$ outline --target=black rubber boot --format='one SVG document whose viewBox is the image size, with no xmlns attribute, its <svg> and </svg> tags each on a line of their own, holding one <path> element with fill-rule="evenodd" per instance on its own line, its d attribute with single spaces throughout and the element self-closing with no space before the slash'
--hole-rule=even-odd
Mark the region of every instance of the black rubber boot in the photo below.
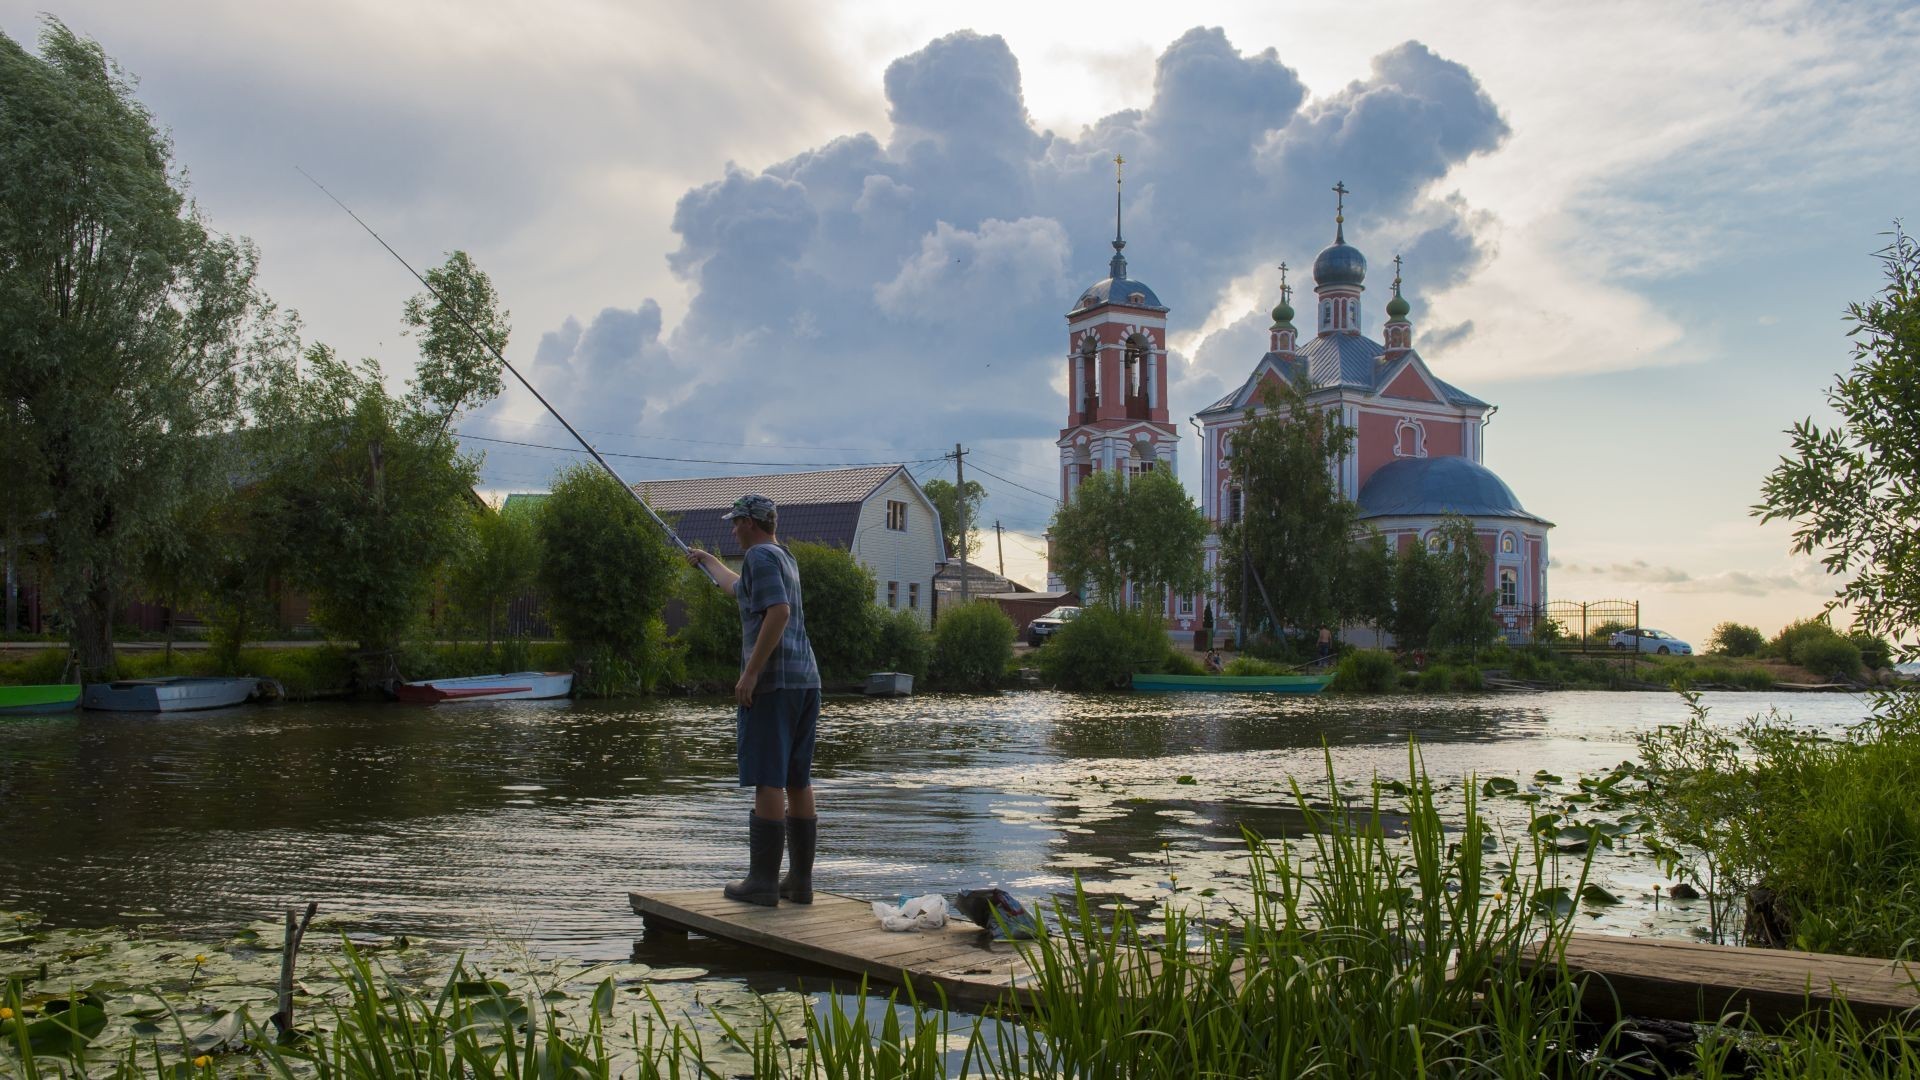
<svg viewBox="0 0 1920 1080">
<path fill-rule="evenodd" d="M 784 843 L 784 830 L 782 822 L 765 820 L 750 812 L 750 866 L 747 878 L 724 887 L 726 898 L 768 907 L 778 906 L 779 875 Z"/>
<path fill-rule="evenodd" d="M 817 835 L 817 817 L 804 818 L 788 816 L 786 820 L 786 835 L 789 851 L 789 872 L 780 880 L 779 897 L 798 904 L 810 904 L 812 900 L 811 875 L 815 855 Z"/>
</svg>

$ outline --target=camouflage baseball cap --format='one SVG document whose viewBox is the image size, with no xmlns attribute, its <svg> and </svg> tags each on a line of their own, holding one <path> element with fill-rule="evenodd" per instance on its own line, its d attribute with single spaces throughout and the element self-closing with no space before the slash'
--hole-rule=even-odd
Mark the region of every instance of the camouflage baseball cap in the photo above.
<svg viewBox="0 0 1920 1080">
<path fill-rule="evenodd" d="M 760 493 L 750 493 L 735 500 L 730 510 L 722 516 L 724 521 L 745 517 L 770 527 L 774 524 L 777 518 L 777 508 L 772 499 Z"/>
</svg>

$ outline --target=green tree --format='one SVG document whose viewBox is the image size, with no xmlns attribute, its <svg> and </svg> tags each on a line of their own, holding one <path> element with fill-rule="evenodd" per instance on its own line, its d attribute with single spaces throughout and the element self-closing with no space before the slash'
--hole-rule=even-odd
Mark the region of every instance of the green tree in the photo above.
<svg viewBox="0 0 1920 1080">
<path fill-rule="evenodd" d="M 1920 519 L 1920 438 L 1915 438 L 1916 415 L 1920 415 L 1920 244 L 1896 225 L 1889 245 L 1878 253 L 1886 283 L 1879 295 L 1848 307 L 1855 364 L 1826 395 L 1839 423 L 1824 427 L 1807 418 L 1791 427 L 1792 455 L 1783 458 L 1764 482 L 1761 501 L 1752 509 L 1764 522 L 1779 519 L 1794 521 L 1793 552 L 1819 555 L 1828 572 L 1842 578 L 1834 603 L 1852 608 L 1857 629 L 1892 640 L 1909 659 L 1915 644 L 1909 636 L 1920 623 L 1920 546 L 1914 543 L 1914 522 Z"/>
<path fill-rule="evenodd" d="M 1355 432 L 1339 420 L 1337 412 L 1309 406 L 1301 387 L 1277 380 L 1263 388 L 1259 410 L 1249 410 L 1246 422 L 1233 432 L 1228 466 L 1242 502 L 1241 516 L 1221 530 L 1220 578 L 1227 605 L 1244 625 L 1257 625 L 1270 611 L 1278 626 L 1308 629 L 1337 624 L 1341 615 L 1337 579 L 1355 530 L 1355 508 L 1334 486 L 1334 469 L 1351 447 Z M 1251 569 L 1252 582 L 1242 595 L 1243 566 Z"/>
<path fill-rule="evenodd" d="M 1385 538 L 1369 527 L 1365 533 L 1344 551 L 1341 571 L 1336 575 L 1338 612 L 1341 625 L 1358 623 L 1385 630 L 1393 620 L 1394 608 L 1395 562 Z"/>
<path fill-rule="evenodd" d="M 573 649 L 576 667 L 585 673 L 582 690 L 604 696 L 646 688 L 663 668 L 655 654 L 666 642 L 660 613 L 685 564 L 621 482 L 595 466 L 575 465 L 560 472 L 536 516 L 540 553 L 538 580 L 554 624 Z"/>
<path fill-rule="evenodd" d="M 933 679 L 942 686 L 965 690 L 989 690 L 1000 685 L 1012 660 L 1016 629 L 1012 621 L 998 605 L 990 601 L 976 600 L 942 613 L 935 628 L 930 668 Z"/>
<path fill-rule="evenodd" d="M 443 429 L 465 409 L 478 408 L 501 392 L 503 367 L 495 354 L 505 348 L 510 334 L 509 313 L 499 307 L 499 299 L 489 278 L 464 251 L 455 250 L 441 266 L 428 270 L 425 277 L 432 290 L 410 298 L 403 309 L 403 325 L 418 335 L 421 358 L 410 386 L 418 409 L 441 414 Z"/>
<path fill-rule="evenodd" d="M 809 542 L 788 543 L 800 576 L 802 602 L 806 631 L 822 674 L 838 678 L 862 675 L 869 669 L 880 632 L 878 621 L 884 612 L 874 601 L 876 585 L 872 572 L 853 559 L 845 549 Z"/>
<path fill-rule="evenodd" d="M 315 621 L 334 639 L 356 643 L 373 678 L 391 677 L 391 655 L 420 622 L 435 584 L 471 542 L 476 461 L 459 454 L 452 440 L 441 433 L 442 416 L 425 412 L 386 392 L 379 366 L 369 359 L 355 369 L 322 344 L 309 348 L 303 365 L 271 400 L 287 413 L 262 418 L 273 445 L 259 451 L 268 457 L 268 485 L 277 524 L 287 542 L 289 583 L 310 595 Z"/>
<path fill-rule="evenodd" d="M 1050 527 L 1057 568 L 1063 580 L 1075 591 L 1089 591 L 1097 602 L 1118 607 L 1126 584 L 1131 582 L 1143 607 L 1160 611 L 1169 588 L 1177 594 L 1197 594 L 1206 586 L 1202 547 L 1209 526 L 1172 472 L 1154 470 L 1130 476 L 1111 469 L 1093 473 L 1081 481 L 1072 500 L 1057 510 Z"/>
<path fill-rule="evenodd" d="M 25 471 L 9 474 L 6 486 L 41 501 L 27 506 L 52 553 L 52 584 L 85 678 L 97 679 L 113 671 L 112 622 L 145 550 L 194 492 L 214 480 L 205 435 L 233 423 L 238 383 L 250 360 L 250 328 L 266 307 L 253 287 L 257 256 L 248 243 L 214 234 L 188 201 L 173 167 L 170 142 L 134 95 L 133 81 L 94 44 L 48 17 L 37 57 L 0 34 L 0 258 L 0 397 L 10 412 L 9 456 Z"/>
<path fill-rule="evenodd" d="M 489 653 L 511 603 L 533 589 L 539 566 L 539 541 L 534 511 L 517 507 L 497 509 L 483 508 L 475 514 L 473 541 L 451 569 L 450 584 L 455 601 L 469 625 L 483 630 Z"/>
<path fill-rule="evenodd" d="M 1464 647 L 1476 652 L 1487 647 L 1499 631 L 1494 615 L 1497 599 L 1487 580 L 1489 557 L 1487 550 L 1468 519 L 1448 514 L 1440 524 L 1441 550 L 1437 558 L 1442 586 L 1440 616 L 1434 627 L 1431 642 L 1435 647 Z"/>
<path fill-rule="evenodd" d="M 1395 554 L 1393 566 L 1393 610 L 1387 625 L 1400 649 L 1419 649 L 1428 647 L 1443 614 L 1445 602 L 1445 583 L 1440 562 L 1417 539 Z"/>
<path fill-rule="evenodd" d="M 956 559 L 960 556 L 962 536 L 966 541 L 965 553 L 970 560 L 978 551 L 981 543 L 978 531 L 973 526 L 979 506 L 986 496 L 985 488 L 976 481 L 965 481 L 964 500 L 959 487 L 954 482 L 934 478 L 922 485 L 923 490 L 940 515 L 942 536 L 949 556 Z"/>
</svg>

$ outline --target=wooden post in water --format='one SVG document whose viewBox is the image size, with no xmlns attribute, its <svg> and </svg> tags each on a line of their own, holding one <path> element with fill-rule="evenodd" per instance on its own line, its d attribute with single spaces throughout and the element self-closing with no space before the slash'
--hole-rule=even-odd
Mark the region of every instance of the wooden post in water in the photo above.
<svg viewBox="0 0 1920 1080">
<path fill-rule="evenodd" d="M 282 962 L 278 988 L 277 1010 L 271 1018 L 283 1042 L 293 1037 L 294 1029 L 292 997 L 296 956 L 305 932 L 317 910 L 317 902 L 308 902 L 304 916 L 296 920 L 295 910 L 290 908 L 285 911 L 286 938 L 283 944 Z"/>
</svg>

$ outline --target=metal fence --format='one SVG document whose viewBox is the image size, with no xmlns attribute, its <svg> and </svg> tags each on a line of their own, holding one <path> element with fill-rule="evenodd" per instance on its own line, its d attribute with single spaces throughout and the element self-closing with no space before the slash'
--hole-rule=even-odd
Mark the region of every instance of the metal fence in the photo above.
<svg viewBox="0 0 1920 1080">
<path fill-rule="evenodd" d="M 1618 630 L 1639 628 L 1641 607 L 1640 601 L 1617 598 L 1594 601 L 1555 601 L 1531 608 L 1534 641 L 1554 641 L 1560 647 L 1583 652 L 1609 649 L 1609 636 Z"/>
</svg>

